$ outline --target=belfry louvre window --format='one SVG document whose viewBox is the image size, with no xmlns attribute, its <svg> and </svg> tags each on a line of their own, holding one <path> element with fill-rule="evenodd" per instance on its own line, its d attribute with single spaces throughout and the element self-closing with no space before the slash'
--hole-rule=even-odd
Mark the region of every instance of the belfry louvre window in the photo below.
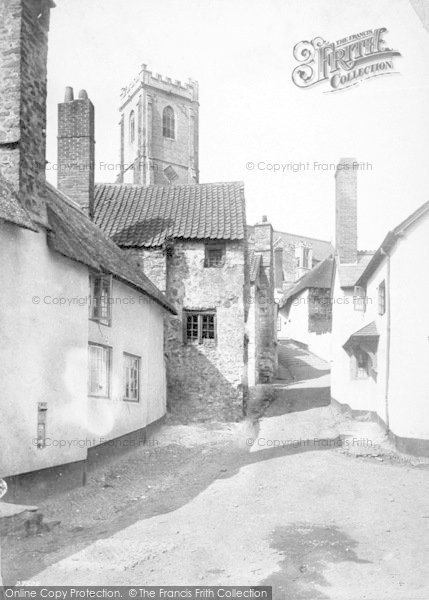
<svg viewBox="0 0 429 600">
<path fill-rule="evenodd" d="M 208 268 L 212 268 L 214 267 L 218 268 L 224 266 L 225 256 L 225 244 L 217 244 L 207 243 L 205 247 L 205 254 L 204 267 Z"/>
<path fill-rule="evenodd" d="M 88 389 L 88 395 L 108 398 L 110 391 L 111 350 L 109 347 L 96 344 L 89 344 L 88 348 L 89 358 Z"/>
<path fill-rule="evenodd" d="M 123 362 L 123 383 L 124 387 L 123 394 L 123 399 L 126 401 L 130 401 L 139 402 L 140 363 L 140 359 L 139 357 L 124 353 Z"/>
<path fill-rule="evenodd" d="M 129 140 L 131 144 L 135 141 L 135 115 L 134 111 L 131 111 L 129 119 Z"/>
<path fill-rule="evenodd" d="M 110 325 L 111 321 L 111 277 L 107 275 L 90 274 L 90 304 L 89 308 L 90 312 L 90 319 L 105 325 Z"/>
<path fill-rule="evenodd" d="M 184 311 L 184 332 L 185 342 L 201 344 L 211 340 L 214 342 L 216 341 L 216 315 L 215 311 L 204 311 L 200 312 L 196 311 Z"/>
<path fill-rule="evenodd" d="M 171 106 L 166 106 L 163 111 L 162 123 L 163 129 L 163 136 L 171 139 L 175 139 L 175 117 L 174 112 Z"/>
</svg>

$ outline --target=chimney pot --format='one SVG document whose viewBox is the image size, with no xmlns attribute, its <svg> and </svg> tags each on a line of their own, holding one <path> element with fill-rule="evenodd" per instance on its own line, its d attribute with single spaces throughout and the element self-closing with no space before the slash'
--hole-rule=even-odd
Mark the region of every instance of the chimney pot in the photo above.
<svg viewBox="0 0 429 600">
<path fill-rule="evenodd" d="M 268 221 L 267 216 L 268 215 L 263 215 L 262 218 L 262 222 L 265 223 Z"/>
<path fill-rule="evenodd" d="M 81 89 L 79 93 L 79 99 L 83 99 L 87 100 L 88 98 L 88 94 L 86 90 L 85 89 Z"/>
<path fill-rule="evenodd" d="M 73 89 L 71 86 L 67 86 L 65 89 L 64 103 L 65 102 L 69 102 L 74 100 L 74 94 Z"/>
</svg>

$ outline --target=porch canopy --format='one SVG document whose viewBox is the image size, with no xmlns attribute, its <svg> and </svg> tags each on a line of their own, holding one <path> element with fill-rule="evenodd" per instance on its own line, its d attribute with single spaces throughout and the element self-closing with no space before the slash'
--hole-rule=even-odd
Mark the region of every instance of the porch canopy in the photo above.
<svg viewBox="0 0 429 600">
<path fill-rule="evenodd" d="M 357 331 L 350 336 L 343 346 L 343 347 L 350 355 L 356 347 L 358 347 L 370 356 L 373 367 L 377 366 L 376 365 L 377 351 L 379 338 L 379 334 L 377 330 L 376 323 L 373 321 Z"/>
</svg>

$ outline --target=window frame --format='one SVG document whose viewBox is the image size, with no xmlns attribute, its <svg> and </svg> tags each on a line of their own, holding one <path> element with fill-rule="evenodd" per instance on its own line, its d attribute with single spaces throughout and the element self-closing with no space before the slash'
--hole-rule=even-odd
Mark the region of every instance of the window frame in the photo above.
<svg viewBox="0 0 429 600">
<path fill-rule="evenodd" d="M 366 310 L 367 299 L 366 290 L 363 286 L 354 286 L 353 297 L 353 305 L 355 311 L 365 312 Z M 361 302 L 355 302 L 358 298 Z"/>
<path fill-rule="evenodd" d="M 123 401 L 128 402 L 132 402 L 136 403 L 140 402 L 140 398 L 141 394 L 140 390 L 141 380 L 141 357 L 127 352 L 123 352 L 123 384 L 122 397 Z M 126 397 L 126 391 L 126 359 L 137 360 L 137 398 Z"/>
<path fill-rule="evenodd" d="M 378 288 L 378 314 L 381 316 L 385 314 L 386 312 L 386 283 L 384 279 L 379 285 Z"/>
<path fill-rule="evenodd" d="M 358 345 L 355 345 L 352 351 L 350 358 L 352 362 L 352 366 L 351 375 L 352 380 L 361 381 L 365 381 L 371 378 L 371 372 L 373 369 L 373 362 L 371 357 L 369 353 Z M 361 361 L 360 362 L 359 357 L 365 357 L 365 362 L 364 366 L 359 366 Z"/>
<path fill-rule="evenodd" d="M 221 268 L 225 265 L 226 255 L 226 243 L 219 242 L 215 243 L 207 242 L 205 245 L 204 268 Z M 214 264 L 211 263 L 211 252 L 216 252 L 221 251 L 220 261 L 218 263 Z"/>
<path fill-rule="evenodd" d="M 183 311 L 183 339 L 185 344 L 190 345 L 203 345 L 209 343 L 217 344 L 217 320 L 216 309 L 203 309 L 199 310 L 185 309 Z M 203 337 L 203 318 L 208 316 L 213 317 L 213 337 Z M 197 336 L 192 338 L 188 337 L 188 317 L 197 317 Z"/>
<path fill-rule="evenodd" d="M 162 117 L 162 130 L 163 138 L 174 140 L 176 139 L 176 118 L 174 108 L 170 105 L 168 105 L 163 108 Z"/>
<path fill-rule="evenodd" d="M 303 247 L 302 264 L 302 268 L 309 269 L 310 269 L 310 263 L 309 265 L 310 259 L 310 248 L 306 246 Z"/>
<path fill-rule="evenodd" d="M 112 297 L 112 276 L 107 274 L 94 272 L 89 274 L 89 283 L 90 287 L 89 302 L 89 319 L 97 323 L 110 327 L 112 322 L 112 306 L 110 301 Z M 97 309 L 97 305 L 94 301 L 95 297 L 94 291 L 95 287 L 95 282 L 97 279 L 101 279 L 100 290 L 102 290 L 103 282 L 107 281 L 108 285 L 107 307 L 106 316 L 98 316 L 93 313 Z"/>
<path fill-rule="evenodd" d="M 111 391 L 112 360 L 112 348 L 109 346 L 97 343 L 92 342 L 88 342 L 88 396 L 96 398 L 102 398 L 109 399 Z M 106 380 L 107 394 L 101 393 L 95 393 L 91 391 L 91 353 L 90 348 L 99 348 L 105 351 L 107 356 L 106 365 Z"/>
</svg>

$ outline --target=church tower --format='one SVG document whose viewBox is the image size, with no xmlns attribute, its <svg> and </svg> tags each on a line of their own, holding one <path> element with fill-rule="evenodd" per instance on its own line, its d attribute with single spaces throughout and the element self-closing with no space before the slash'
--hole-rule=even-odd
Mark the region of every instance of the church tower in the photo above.
<svg viewBox="0 0 429 600">
<path fill-rule="evenodd" d="M 156 74 L 156 76 L 143 64 L 140 73 L 126 88 L 122 88 L 120 110 L 121 117 L 120 121 L 121 153 L 120 159 L 121 169 L 118 182 L 147 185 L 186 184 L 199 183 L 198 154 L 198 120 L 199 116 L 198 85 L 196 81 L 190 80 L 186 83 Z"/>
</svg>

